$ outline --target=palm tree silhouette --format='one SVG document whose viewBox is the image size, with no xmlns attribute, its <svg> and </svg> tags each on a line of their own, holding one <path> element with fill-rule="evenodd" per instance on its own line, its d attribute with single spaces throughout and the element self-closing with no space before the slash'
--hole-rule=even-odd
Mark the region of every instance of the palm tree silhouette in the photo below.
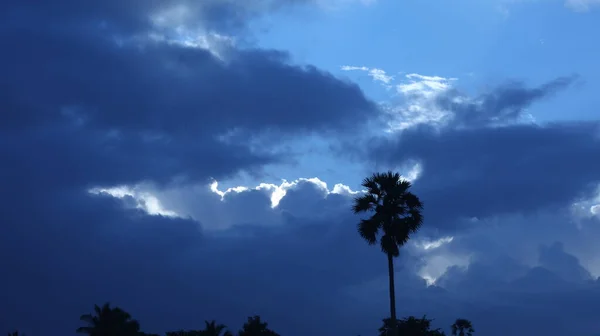
<svg viewBox="0 0 600 336">
<path fill-rule="evenodd" d="M 248 321 L 244 324 L 242 330 L 238 331 L 238 336 L 281 336 L 268 328 L 268 322 L 261 322 L 260 316 L 254 316 L 252 317 L 248 317 Z"/>
<path fill-rule="evenodd" d="M 19 333 L 19 331 L 13 331 L 15 332 L 10 332 L 9 331 L 8 336 L 24 336 L 24 334 L 23 333 Z"/>
<path fill-rule="evenodd" d="M 226 326 L 222 324 L 217 324 L 215 320 L 211 320 L 213 321 L 205 321 L 205 329 L 200 331 L 200 335 L 205 336 L 233 336 L 232 333 L 226 330 Z"/>
<path fill-rule="evenodd" d="M 131 315 L 118 307 L 111 308 L 109 303 L 105 303 L 102 307 L 95 305 L 94 309 L 95 315 L 87 314 L 81 316 L 80 320 L 87 323 L 88 325 L 77 329 L 76 332 L 89 335 L 90 336 L 137 336 L 140 331 L 140 326 L 138 322 L 132 319 Z"/>
<path fill-rule="evenodd" d="M 472 336 L 475 331 L 474 330 L 472 324 L 469 320 L 460 318 L 455 321 L 455 323 L 451 326 L 452 330 L 452 335 L 455 336 Z"/>
<path fill-rule="evenodd" d="M 355 199 L 353 210 L 355 214 L 366 212 L 373 213 L 370 218 L 361 220 L 358 226 L 359 235 L 371 245 L 377 244 L 377 235 L 381 232 L 380 245 L 383 252 L 387 255 L 388 263 L 389 281 L 390 313 L 391 321 L 396 321 L 394 274 L 393 258 L 399 256 L 399 248 L 407 242 L 410 234 L 416 232 L 422 224 L 423 220 L 421 212 L 422 204 L 418 197 L 410 192 L 411 183 L 401 178 L 400 174 L 389 171 L 385 173 L 376 173 L 363 180 L 362 184 L 367 190 L 366 194 Z M 391 323 L 391 328 L 388 334 L 396 336 L 398 327 L 395 323 Z"/>
</svg>

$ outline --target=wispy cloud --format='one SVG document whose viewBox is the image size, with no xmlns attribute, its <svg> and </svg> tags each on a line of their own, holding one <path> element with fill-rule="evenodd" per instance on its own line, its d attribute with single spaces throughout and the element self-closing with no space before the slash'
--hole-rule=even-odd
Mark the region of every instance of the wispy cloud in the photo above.
<svg viewBox="0 0 600 336">
<path fill-rule="evenodd" d="M 452 82 L 456 81 L 456 78 L 449 78 L 438 76 L 429 76 L 413 73 L 405 75 L 404 80 L 395 86 L 396 92 L 403 98 L 402 103 L 398 105 L 388 106 L 387 110 L 393 118 L 389 126 L 391 131 L 405 129 L 418 124 L 427 123 L 439 123 L 449 114 L 441 108 L 437 102 L 438 97 L 447 92 L 452 88 Z"/>
<path fill-rule="evenodd" d="M 347 71 L 362 71 L 367 72 L 369 76 L 373 78 L 374 80 L 382 83 L 388 85 L 394 80 L 393 76 L 387 74 L 384 70 L 376 68 L 371 68 L 363 66 L 342 66 L 340 70 Z"/>
</svg>

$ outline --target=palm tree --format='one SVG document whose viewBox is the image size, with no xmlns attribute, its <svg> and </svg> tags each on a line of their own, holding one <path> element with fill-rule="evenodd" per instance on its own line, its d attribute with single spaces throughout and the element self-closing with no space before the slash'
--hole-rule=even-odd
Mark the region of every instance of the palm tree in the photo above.
<svg viewBox="0 0 600 336">
<path fill-rule="evenodd" d="M 95 305 L 94 310 L 96 315 L 86 314 L 81 316 L 80 320 L 87 323 L 89 325 L 76 329 L 77 333 L 86 334 L 90 336 L 137 336 L 140 331 L 140 326 L 138 322 L 132 319 L 131 315 L 120 308 L 119 307 L 111 308 L 109 303 L 105 303 L 102 307 Z"/>
<path fill-rule="evenodd" d="M 200 331 L 200 335 L 205 336 L 233 336 L 232 333 L 226 330 L 226 326 L 222 324 L 217 324 L 215 320 L 211 320 L 213 321 L 205 321 L 205 329 Z"/>
<path fill-rule="evenodd" d="M 255 316 L 253 317 L 248 317 L 248 321 L 244 324 L 242 330 L 238 331 L 238 336 L 281 336 L 268 328 L 268 322 L 261 322 L 260 316 Z"/>
<path fill-rule="evenodd" d="M 20 333 L 18 332 L 20 331 L 13 331 L 15 332 L 10 332 L 9 331 L 8 336 L 24 336 L 24 334 Z"/>
<path fill-rule="evenodd" d="M 474 330 L 472 324 L 469 320 L 460 318 L 455 321 L 455 323 L 451 326 L 452 330 L 452 335 L 455 336 L 472 336 L 475 331 Z"/>
<path fill-rule="evenodd" d="M 380 245 L 383 252 L 387 255 L 389 278 L 390 312 L 391 321 L 396 321 L 394 274 L 393 258 L 399 256 L 399 248 L 408 241 L 409 235 L 417 231 L 424 221 L 421 213 L 422 204 L 418 197 L 410 192 L 411 182 L 401 178 L 400 174 L 389 171 L 385 173 L 376 173 L 363 180 L 362 184 L 367 190 L 366 194 L 355 199 L 353 210 L 355 214 L 366 212 L 372 213 L 371 217 L 361 220 L 358 226 L 359 235 L 371 245 L 377 244 L 377 235 L 381 233 Z M 394 336 L 397 328 L 396 324 L 392 323 L 390 332 Z"/>
</svg>

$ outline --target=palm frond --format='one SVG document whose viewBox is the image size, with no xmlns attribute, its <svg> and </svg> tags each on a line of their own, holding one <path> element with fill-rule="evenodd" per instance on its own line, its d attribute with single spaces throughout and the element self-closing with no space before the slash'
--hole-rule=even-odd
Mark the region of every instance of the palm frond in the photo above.
<svg viewBox="0 0 600 336">
<path fill-rule="evenodd" d="M 404 202 L 409 209 L 413 209 L 422 210 L 423 206 L 423 204 L 419 198 L 417 196 L 410 192 L 404 192 Z"/>
<path fill-rule="evenodd" d="M 394 237 L 390 235 L 385 235 L 381 237 L 380 241 L 380 245 L 382 252 L 388 255 L 392 255 L 393 257 L 397 257 L 399 254 L 399 250 L 398 245 Z"/>
<path fill-rule="evenodd" d="M 91 314 L 83 314 L 85 315 L 81 315 L 80 318 L 81 321 L 89 323 L 93 323 L 94 319 L 94 316 Z"/>
<path fill-rule="evenodd" d="M 354 198 L 353 211 L 356 214 L 363 212 L 366 212 L 375 209 L 375 208 L 377 204 L 377 199 L 375 195 L 371 194 L 365 194 L 365 195 L 358 197 Z"/>
<path fill-rule="evenodd" d="M 409 231 L 407 226 L 403 224 L 398 224 L 396 222 L 388 232 L 387 234 L 392 237 L 393 237 L 395 244 L 399 246 L 403 246 L 407 243 L 410 238 L 410 231 Z M 403 222 L 403 219 L 399 220 Z"/>
<path fill-rule="evenodd" d="M 105 303 L 103 307 L 101 307 L 96 304 L 94 306 L 94 311 L 98 316 L 101 315 L 105 307 L 106 307 L 110 304 L 106 303 Z"/>
<path fill-rule="evenodd" d="M 372 178 L 379 186 L 382 191 L 380 192 L 384 194 L 391 191 L 396 187 L 399 182 L 401 178 L 399 174 L 390 171 L 383 173 L 378 173 L 373 175 Z"/>
<path fill-rule="evenodd" d="M 397 190 L 398 190 L 403 193 L 409 193 L 408 190 L 412 187 L 412 183 L 408 180 L 405 179 L 400 176 L 398 176 L 398 181 L 396 186 Z"/>
<path fill-rule="evenodd" d="M 366 240 L 369 245 L 373 245 L 377 243 L 377 233 L 380 227 L 379 223 L 372 218 L 368 219 L 362 219 L 358 225 L 358 231 L 361 237 Z"/>
<path fill-rule="evenodd" d="M 403 218 L 404 224 L 407 228 L 410 233 L 416 233 L 421 227 L 423 223 L 423 217 L 420 211 L 412 210 L 409 212 L 409 216 Z"/>
<path fill-rule="evenodd" d="M 361 185 L 367 189 L 367 193 L 370 194 L 374 195 L 381 196 L 381 190 L 378 184 L 377 180 L 380 176 L 378 174 L 374 174 L 370 177 L 366 178 L 362 181 Z"/>
</svg>

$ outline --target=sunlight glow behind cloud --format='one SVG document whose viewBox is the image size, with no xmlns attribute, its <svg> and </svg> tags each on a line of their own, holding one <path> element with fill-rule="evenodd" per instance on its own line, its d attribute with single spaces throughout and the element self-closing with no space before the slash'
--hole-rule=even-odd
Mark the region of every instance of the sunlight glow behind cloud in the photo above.
<svg viewBox="0 0 600 336">
<path fill-rule="evenodd" d="M 330 191 L 327 186 L 327 183 L 314 176 L 313 178 L 300 178 L 290 182 L 284 179 L 280 185 L 268 183 L 261 183 L 257 186 L 252 188 L 241 186 L 229 188 L 224 191 L 219 190 L 217 180 L 211 183 L 210 187 L 213 192 L 221 196 L 223 200 L 228 193 L 239 193 L 250 190 L 267 190 L 271 192 L 271 208 L 276 208 L 289 190 L 295 187 L 302 182 L 309 182 L 313 184 L 323 191 L 325 195 L 330 194 L 353 195 L 357 194 L 359 192 L 351 190 L 351 188 L 345 185 L 337 183 Z"/>
<path fill-rule="evenodd" d="M 180 217 L 177 213 L 163 208 L 162 204 L 160 202 L 155 196 L 150 193 L 140 191 L 136 188 L 131 188 L 127 186 L 116 186 L 118 187 L 102 188 L 93 188 L 87 191 L 93 194 L 106 194 L 116 198 L 123 199 L 130 196 L 136 203 L 135 207 L 143 210 L 152 215 L 159 215 L 167 217 Z"/>
<path fill-rule="evenodd" d="M 420 244 L 421 247 L 425 250 L 435 249 L 440 247 L 445 244 L 449 243 L 453 241 L 454 237 L 450 236 L 446 237 L 443 237 L 437 240 L 431 241 L 425 241 Z"/>
</svg>

